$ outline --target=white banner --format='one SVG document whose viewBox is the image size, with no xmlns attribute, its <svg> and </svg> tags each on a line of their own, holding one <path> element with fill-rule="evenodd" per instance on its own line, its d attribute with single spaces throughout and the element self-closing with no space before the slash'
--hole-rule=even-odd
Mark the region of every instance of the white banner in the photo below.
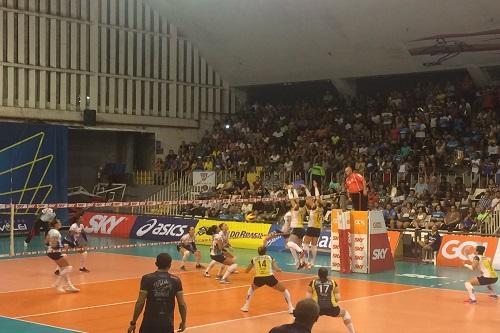
<svg viewBox="0 0 500 333">
<path fill-rule="evenodd" d="M 212 187 L 216 187 L 216 175 L 214 171 L 194 171 L 193 174 L 193 186 L 197 188 L 207 188 L 204 190 L 207 190 Z"/>
</svg>

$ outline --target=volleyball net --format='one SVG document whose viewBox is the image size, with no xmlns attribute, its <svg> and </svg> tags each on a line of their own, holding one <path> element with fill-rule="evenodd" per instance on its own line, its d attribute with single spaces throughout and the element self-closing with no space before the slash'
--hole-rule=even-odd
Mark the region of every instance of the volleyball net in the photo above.
<svg viewBox="0 0 500 333">
<path fill-rule="evenodd" d="M 3 223 L 4 235 L 9 237 L 0 237 L 0 258 L 11 257 L 41 255 L 45 254 L 44 237 L 43 229 L 26 247 L 24 243 L 26 235 L 34 226 L 34 221 L 44 209 L 52 209 L 61 220 L 64 226 L 61 232 L 63 237 L 68 233 L 67 229 L 71 223 L 78 221 L 83 224 L 83 229 L 90 240 L 86 244 L 87 251 L 101 251 L 165 246 L 178 243 L 180 239 L 191 227 L 195 228 L 197 243 L 203 245 L 209 245 L 211 238 L 206 235 L 206 229 L 212 225 L 223 223 L 229 224 L 231 242 L 234 247 L 255 248 L 262 245 L 265 238 L 273 231 L 278 229 L 276 222 L 283 216 L 287 209 L 288 198 L 256 197 L 252 198 L 241 198 L 201 200 L 111 202 L 32 204 L 0 204 L 0 212 L 7 223 Z M 171 205 L 180 205 L 190 214 L 182 216 L 164 215 L 158 214 L 159 208 Z M 225 219 L 205 218 L 207 210 L 219 209 L 232 215 Z M 266 207 L 266 222 L 257 222 L 252 206 L 256 208 Z M 269 245 L 277 249 L 280 245 L 280 241 L 273 240 Z M 77 249 L 66 248 L 67 253 L 80 251 Z M 332 196 L 324 196 L 322 200 L 330 200 Z M 246 207 L 246 215 L 242 210 L 242 206 Z M 138 210 L 147 214 L 137 214 Z M 327 241 L 323 247 L 330 246 Z"/>
</svg>

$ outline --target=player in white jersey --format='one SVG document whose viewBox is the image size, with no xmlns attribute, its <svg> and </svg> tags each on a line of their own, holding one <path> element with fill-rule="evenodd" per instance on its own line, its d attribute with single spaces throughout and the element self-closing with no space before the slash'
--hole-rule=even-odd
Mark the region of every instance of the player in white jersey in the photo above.
<svg viewBox="0 0 500 333">
<path fill-rule="evenodd" d="M 222 223 L 218 226 L 220 231 L 218 233 L 222 242 L 223 250 L 223 254 L 225 258 L 230 258 L 234 261 L 236 261 L 236 257 L 233 255 L 232 251 L 233 249 L 229 241 L 229 227 L 226 223 Z M 224 265 L 220 265 L 216 278 L 221 279 L 224 268 Z M 206 272 L 209 273 L 210 271 L 217 262 L 212 260 L 207 267 Z M 233 273 L 237 273 L 236 269 Z"/>
<path fill-rule="evenodd" d="M 307 192 L 308 198 L 306 202 L 309 209 L 309 220 L 307 229 L 306 234 L 303 239 L 303 244 L 302 246 L 304 251 L 307 255 L 309 267 L 311 269 L 314 265 L 317 253 L 317 246 L 321 231 L 323 220 L 323 206 L 317 182 L 313 180 L 314 191 L 315 189 L 314 197 L 311 197 Z"/>
<path fill-rule="evenodd" d="M 80 266 L 79 271 L 87 273 L 90 272 L 86 267 L 86 262 L 88 253 L 85 247 L 88 241 L 87 236 L 84 230 L 84 226 L 82 222 L 82 217 L 80 216 L 77 221 L 70 226 L 68 235 L 63 239 L 63 245 L 68 246 L 73 249 L 77 249 L 80 254 Z M 59 274 L 59 270 L 56 270 L 55 274 L 57 275 Z"/>
<path fill-rule="evenodd" d="M 285 241 L 285 246 L 291 232 L 291 219 L 292 213 L 290 209 L 285 214 L 283 217 L 283 224 L 281 228 L 272 232 L 264 239 L 263 246 L 267 246 L 272 239 L 280 237 L 283 237 Z"/>
<path fill-rule="evenodd" d="M 70 280 L 69 275 L 72 270 L 72 267 L 69 263 L 65 254 L 62 254 L 62 250 L 64 247 L 62 243 L 62 237 L 59 231 L 61 227 L 61 222 L 56 219 L 50 222 L 50 229 L 46 237 L 46 243 L 48 247 L 47 252 L 47 256 L 51 259 L 56 262 L 59 268 L 60 273 L 57 277 L 56 281 L 53 286 L 57 290 L 60 292 L 78 292 L 79 290 L 72 284 Z M 66 288 L 63 286 L 66 285 Z"/>
<path fill-rule="evenodd" d="M 481 276 L 469 279 L 465 284 L 465 287 L 467 290 L 470 298 L 465 301 L 466 303 L 475 304 L 477 303 L 475 292 L 473 286 L 486 286 L 489 291 L 489 297 L 493 299 L 497 299 L 498 297 L 495 292 L 493 286 L 498 280 L 498 276 L 496 272 L 492 266 L 491 260 L 487 257 L 484 256 L 485 248 L 484 246 L 476 246 L 475 252 L 472 259 L 470 259 L 471 264 L 464 264 L 465 267 L 471 270 L 478 270 L 481 272 Z"/>
<path fill-rule="evenodd" d="M 213 261 L 220 263 L 228 267 L 224 274 L 220 277 L 218 276 L 220 279 L 220 283 L 230 283 L 227 277 L 237 269 L 237 265 L 233 258 L 227 257 L 224 256 L 223 247 L 224 249 L 222 238 L 220 234 L 220 230 L 217 225 L 213 225 L 207 229 L 206 234 L 212 237 L 212 241 L 210 253 L 210 256 Z M 208 272 L 209 266 L 203 275 L 206 277 L 210 277 Z M 223 270 L 219 272 L 222 274 Z"/>
<path fill-rule="evenodd" d="M 290 184 L 288 187 L 288 195 L 292 206 L 291 213 L 291 220 L 290 224 L 291 228 L 291 233 L 287 243 L 287 245 L 294 259 L 297 269 L 301 269 L 307 265 L 303 260 L 304 252 L 301 247 L 303 238 L 305 234 L 304 222 L 307 211 L 305 200 L 299 200 L 298 194 L 296 190 L 294 189 L 292 194 L 292 187 Z"/>
<path fill-rule="evenodd" d="M 189 232 L 182 236 L 178 245 L 177 244 L 177 249 L 182 257 L 182 263 L 180 269 L 182 270 L 186 270 L 185 263 L 191 254 L 195 255 L 196 265 L 195 267 L 200 269 L 205 267 L 200 264 L 201 256 L 201 252 L 196 248 L 195 227 L 189 227 L 188 231 Z"/>
</svg>

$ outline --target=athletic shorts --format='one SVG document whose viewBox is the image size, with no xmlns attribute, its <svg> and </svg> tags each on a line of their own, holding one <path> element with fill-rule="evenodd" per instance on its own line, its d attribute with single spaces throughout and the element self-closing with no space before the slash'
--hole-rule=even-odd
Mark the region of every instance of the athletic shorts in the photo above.
<svg viewBox="0 0 500 333">
<path fill-rule="evenodd" d="M 210 258 L 215 261 L 220 263 L 224 263 L 225 259 L 224 255 L 222 254 L 218 254 L 220 255 L 210 255 Z"/>
<path fill-rule="evenodd" d="M 145 323 L 143 322 L 140 328 L 139 333 L 174 333 L 174 328 L 173 326 L 168 324 L 158 325 Z"/>
<path fill-rule="evenodd" d="M 181 245 L 177 245 L 177 251 L 180 251 L 181 247 L 182 248 L 190 252 L 190 253 L 194 254 L 197 250 L 196 246 L 189 246 Z"/>
<path fill-rule="evenodd" d="M 320 316 L 325 315 L 323 316 L 338 317 L 340 313 L 340 307 L 336 306 L 337 307 L 327 308 L 321 308 L 319 314 Z"/>
<path fill-rule="evenodd" d="M 306 235 L 310 237 L 314 237 L 318 238 L 320 237 L 321 229 L 319 228 L 312 227 L 308 227 L 306 231 Z"/>
<path fill-rule="evenodd" d="M 55 261 L 59 260 L 59 259 L 63 258 L 63 256 L 61 252 L 49 252 L 51 253 L 47 253 L 47 256 L 51 259 Z"/>
<path fill-rule="evenodd" d="M 291 234 L 295 235 L 301 239 L 305 236 L 306 233 L 304 228 L 293 228 Z"/>
<path fill-rule="evenodd" d="M 78 241 L 79 240 L 74 240 L 74 241 L 66 239 L 65 237 L 62 241 L 63 244 L 67 245 L 71 248 L 75 248 L 80 247 L 80 245 Z"/>
<path fill-rule="evenodd" d="M 262 287 L 262 286 L 266 285 L 270 287 L 274 287 L 278 282 L 274 275 L 270 275 L 272 276 L 258 277 L 254 277 L 253 282 L 254 285 L 258 287 Z"/>
<path fill-rule="evenodd" d="M 495 284 L 498 280 L 498 278 L 497 277 L 493 278 L 483 277 L 485 276 L 479 276 L 481 277 L 477 277 L 477 279 L 480 285 L 490 285 Z"/>
</svg>

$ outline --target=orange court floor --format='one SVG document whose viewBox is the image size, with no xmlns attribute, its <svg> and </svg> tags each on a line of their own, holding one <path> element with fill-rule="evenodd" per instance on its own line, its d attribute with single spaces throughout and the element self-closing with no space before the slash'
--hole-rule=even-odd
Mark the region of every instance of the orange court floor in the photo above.
<svg viewBox="0 0 500 333">
<path fill-rule="evenodd" d="M 92 273 L 81 273 L 76 270 L 70 275 L 73 282 L 82 292 L 74 294 L 59 294 L 49 286 L 54 282 L 55 264 L 46 256 L 0 260 L 0 333 L 21 332 L 26 333 L 61 332 L 122 333 L 127 330 L 139 289 L 140 276 L 155 270 L 154 258 L 147 256 L 105 252 L 94 252 L 88 257 Z M 407 284 L 361 279 L 345 276 L 335 278 L 339 285 L 342 299 L 339 305 L 349 310 L 357 333 L 418 332 L 498 332 L 500 325 L 500 305 L 483 294 L 478 294 L 478 305 L 463 304 L 467 296 L 464 291 Z M 266 333 L 274 326 L 294 321 L 293 317 L 286 312 L 287 307 L 281 293 L 266 287 L 260 288 L 255 293 L 248 313 L 242 313 L 239 309 L 243 305 L 247 290 L 252 280 L 252 273 L 246 274 L 241 266 L 239 274 L 232 275 L 230 285 L 221 285 L 214 278 L 203 278 L 201 270 L 195 270 L 191 262 L 188 266 L 188 271 L 179 271 L 179 261 L 174 261 L 171 272 L 181 277 L 188 309 L 187 332 L 213 333 L 217 332 Z M 276 273 L 277 278 L 288 287 L 294 303 L 305 297 L 308 282 L 314 277 L 315 270 L 308 271 Z M 342 320 L 337 318 L 321 317 L 311 332 L 346 332 Z M 74 267 L 78 267 L 78 255 L 69 255 Z M 176 312 L 176 326 L 180 320 Z"/>
</svg>

